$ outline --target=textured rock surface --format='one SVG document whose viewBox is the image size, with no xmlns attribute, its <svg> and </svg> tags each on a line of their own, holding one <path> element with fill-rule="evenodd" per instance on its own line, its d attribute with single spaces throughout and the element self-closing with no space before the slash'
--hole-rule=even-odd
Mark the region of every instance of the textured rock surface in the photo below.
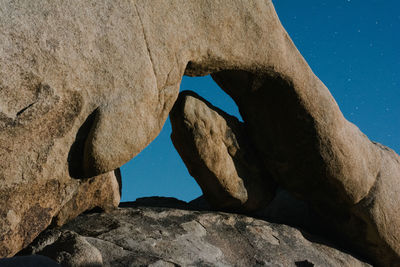
<svg viewBox="0 0 400 267">
<path fill-rule="evenodd" d="M 261 208 L 271 197 L 275 192 L 275 187 L 271 181 L 267 168 L 271 168 L 274 178 L 291 192 L 310 203 L 318 212 L 320 221 L 327 223 L 331 231 L 343 234 L 343 243 L 350 242 L 361 252 L 369 251 L 365 255 L 382 255 L 386 264 L 400 264 L 399 256 L 387 244 L 391 243 L 395 248 L 400 245 L 397 237 L 385 236 L 389 233 L 398 233 L 398 229 L 386 222 L 385 216 L 390 216 L 397 226 L 398 216 L 394 213 L 399 207 L 397 189 L 400 178 L 398 155 L 381 145 L 372 143 L 365 137 L 355 146 L 352 141 L 357 140 L 357 136 L 343 139 L 331 139 L 331 145 L 336 149 L 343 145 L 343 150 L 362 149 L 380 150 L 383 154 L 375 160 L 383 160 L 375 182 L 376 189 L 372 187 L 363 201 L 351 204 L 348 193 L 344 188 L 320 179 L 312 182 L 303 177 L 304 173 L 310 174 L 322 166 L 302 166 L 294 165 L 310 157 L 281 154 L 270 155 L 274 148 L 280 150 L 287 145 L 284 141 L 291 142 L 291 140 L 280 140 L 282 136 L 274 137 L 270 149 L 259 144 L 255 147 L 250 143 L 247 131 L 251 126 L 252 119 L 270 117 L 256 108 L 265 109 L 265 105 L 254 100 L 254 106 L 250 103 L 242 109 L 249 110 L 252 117 L 250 121 L 243 115 L 245 123 L 241 123 L 235 118 L 223 112 L 192 92 L 182 92 L 171 112 L 172 135 L 171 139 L 192 175 L 200 185 L 211 206 L 218 209 L 230 208 L 237 211 Z M 352 156 L 356 162 L 355 155 L 336 154 L 335 158 L 340 161 L 341 166 L 330 166 L 336 162 L 325 162 L 327 168 L 335 168 L 337 178 L 348 178 L 356 174 L 345 161 L 347 156 Z M 255 133 L 270 131 L 286 127 L 281 121 L 273 130 L 264 121 L 256 127 Z M 310 129 L 305 129 L 309 132 L 302 137 L 311 139 L 315 138 L 328 139 L 332 137 L 312 133 Z M 365 172 L 377 163 L 360 163 L 359 172 Z M 292 167 L 298 168 L 299 174 L 294 181 L 289 179 Z M 291 164 L 275 165 L 280 159 L 293 160 Z M 241 105 L 251 90 L 243 93 L 238 100 Z M 277 213 L 272 204 L 269 209 L 263 211 L 267 214 Z M 296 222 L 309 228 L 314 226 L 308 222 Z M 288 219 L 293 220 L 297 214 L 287 214 Z M 370 155 L 365 154 L 358 157 L 367 160 Z M 247 85 L 234 83 L 236 89 Z M 293 104 L 285 110 L 300 108 Z M 326 179 L 332 178 L 329 174 L 319 175 Z M 302 132 L 289 132 L 295 137 Z M 354 187 L 352 190 L 360 192 L 361 188 Z M 289 204 L 299 204 L 300 202 L 289 201 Z M 311 147 L 299 147 L 308 151 Z M 217 80 L 221 74 L 215 74 Z M 286 81 L 282 80 L 282 89 Z M 300 151 L 291 151 L 292 155 Z M 300 142 L 307 142 L 306 138 Z M 340 129 L 346 131 L 347 127 Z M 378 258 L 378 263 L 383 258 Z M 269 88 L 263 90 L 275 90 Z M 260 162 L 258 155 L 262 158 Z"/>
<path fill-rule="evenodd" d="M 311 237 L 293 228 L 239 215 L 218 212 L 192 211 L 189 205 L 184 206 L 181 201 L 174 204 L 181 209 L 156 207 L 157 201 L 160 206 L 173 206 L 174 201 L 161 199 L 150 199 L 150 207 L 143 206 L 147 201 L 141 201 L 142 205 L 137 206 L 133 203 L 131 208 L 122 208 L 109 213 L 97 213 L 81 215 L 60 229 L 54 229 L 43 233 L 29 248 L 31 252 L 46 255 L 56 259 L 59 254 L 69 249 L 70 245 L 66 246 L 53 236 L 77 233 L 80 239 L 85 240 L 100 251 L 104 266 L 238 266 L 254 266 L 258 265 L 277 266 L 312 266 L 303 264 L 309 263 L 318 266 L 369 266 L 369 265 L 349 255 L 331 247 L 317 242 L 313 242 Z M 55 247 L 59 248 L 52 253 L 43 253 L 43 251 L 49 251 Z"/>
<path fill-rule="evenodd" d="M 332 234 L 327 226 L 329 223 L 317 213 L 305 202 L 296 198 L 284 189 L 278 188 L 274 197 L 268 205 L 256 211 L 250 212 L 246 212 L 245 215 L 264 220 L 272 223 L 283 224 L 304 230 L 316 236 L 329 240 L 333 243 L 340 243 L 336 236 Z M 189 202 L 189 207 L 196 210 L 207 211 L 214 210 L 204 196 L 201 196 Z M 186 204 L 180 208 L 187 208 Z M 139 200 L 137 205 L 140 205 L 140 198 Z M 148 201 L 145 206 L 149 206 Z M 174 207 L 170 205 L 169 207 Z"/>
<path fill-rule="evenodd" d="M 319 212 L 329 217 L 338 234 L 380 264 L 387 266 L 399 263 L 400 247 L 400 182 L 400 158 L 393 151 L 371 142 L 352 124 L 344 118 L 329 91 L 313 73 L 292 42 L 279 21 L 271 1 L 180 0 L 128 1 L 121 0 L 89 1 L 53 1 L 8 0 L 0 2 L 0 237 L 0 256 L 12 255 L 48 225 L 51 219 L 76 192 L 80 182 L 71 178 L 91 177 L 113 171 L 141 151 L 159 132 L 178 94 L 178 88 L 182 75 L 204 75 L 210 73 L 220 85 L 237 103 L 252 141 L 257 148 L 261 160 L 272 173 L 275 180 L 294 194 L 312 203 Z"/>
<path fill-rule="evenodd" d="M 11 256 L 27 245 L 42 231 L 51 223 L 59 225 L 87 210 L 97 207 L 107 210 L 118 206 L 120 198 L 119 185 L 113 172 L 84 180 L 73 180 L 69 183 L 63 184 L 64 180 L 57 180 L 53 179 L 44 184 L 31 183 L 29 187 L 21 188 L 17 191 L 12 190 L 6 191 L 2 191 L 0 197 L 2 208 L 7 207 L 12 207 L 12 209 L 2 210 L 0 222 L 0 257 Z"/>
<path fill-rule="evenodd" d="M 171 138 L 175 147 L 186 165 L 191 175 L 196 179 L 209 203 L 215 208 L 220 210 L 251 211 L 265 207 L 275 194 L 276 185 L 259 160 L 257 155 L 248 140 L 243 124 L 235 118 L 216 108 L 193 92 L 187 91 L 181 93 L 170 114 L 172 129 Z"/>
<path fill-rule="evenodd" d="M 66 202 L 58 213 L 53 219 L 52 223 L 60 226 L 69 220 L 77 216 L 84 211 L 98 207 L 105 211 L 110 211 L 119 205 L 121 194 L 121 178 L 119 169 L 112 173 L 106 174 L 91 178 L 85 179 L 74 192 L 70 200 Z"/>
<path fill-rule="evenodd" d="M 155 85 L 154 73 L 143 35 L 143 30 L 136 8 L 131 1 L 107 1 L 99 2 L 75 1 L 55 2 L 49 1 L 37 2 L 27 1 L 1 1 L 0 6 L 0 244 L 0 257 L 11 256 L 27 244 L 49 225 L 55 216 L 57 223 L 61 223 L 89 208 L 100 205 L 104 208 L 114 205 L 118 198 L 113 171 L 139 151 L 157 134 L 164 121 L 157 116 L 166 117 L 169 111 L 168 100 L 169 89 L 159 93 Z M 98 171 L 95 163 L 84 170 L 85 142 L 99 144 L 87 147 L 87 155 L 107 154 L 107 167 Z M 131 140 L 122 147 L 115 141 L 127 133 L 121 128 L 127 128 Z M 93 131 L 88 139 L 91 128 L 99 129 Z M 80 180 L 74 178 L 90 178 Z M 177 85 L 180 78 L 176 77 Z M 132 146 L 141 148 L 135 150 Z"/>
<path fill-rule="evenodd" d="M 230 93 L 237 103 L 249 134 L 262 160 L 277 182 L 296 196 L 308 202 L 324 217 L 333 231 L 356 250 L 374 259 L 375 263 L 383 266 L 400 264 L 400 216 L 400 197 L 398 193 L 400 185 L 400 157 L 392 150 L 369 140 L 358 128 L 343 118 L 334 100 L 322 83 L 314 76 L 305 65 L 294 67 L 298 70 L 291 75 L 283 73 L 273 73 L 269 71 L 255 75 L 248 72 L 225 71 L 214 74 L 214 78 L 226 92 Z"/>
<path fill-rule="evenodd" d="M 71 231 L 54 231 L 49 233 L 49 234 L 45 240 L 32 250 L 32 254 L 39 254 L 54 259 L 55 261 L 63 266 L 102 266 L 103 264 L 102 256 L 99 250 L 88 242 L 85 238 Z"/>
<path fill-rule="evenodd" d="M 51 180 L 44 184 L 31 183 L 29 187 L 21 188 L 17 191 L 11 190 L 1 192 L 1 203 L 2 207 L 13 207 L 1 213 L 0 228 L 1 238 L 0 251 L 1 256 L 11 255 L 30 243 L 32 239 L 52 222 L 60 224 L 84 211 L 98 206 L 106 210 L 114 205 L 117 206 L 119 201 L 120 196 L 116 179 L 113 173 L 109 173 L 97 177 L 82 181 L 77 180 L 67 186 L 62 184 L 63 181 Z"/>
</svg>

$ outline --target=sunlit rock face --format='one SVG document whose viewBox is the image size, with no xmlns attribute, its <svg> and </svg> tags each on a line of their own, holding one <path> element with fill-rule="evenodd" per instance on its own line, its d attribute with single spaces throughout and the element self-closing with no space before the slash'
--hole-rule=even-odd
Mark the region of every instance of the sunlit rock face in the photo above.
<svg viewBox="0 0 400 267">
<path fill-rule="evenodd" d="M 175 147 L 181 156 L 192 176 L 196 179 L 209 203 L 216 209 L 245 212 L 254 211 L 265 207 L 275 194 L 276 185 L 259 159 L 247 135 L 244 125 L 234 117 L 213 106 L 192 91 L 185 91 L 180 94 L 170 114 L 172 129 L 171 138 Z"/>
<path fill-rule="evenodd" d="M 79 206 L 82 189 L 91 191 L 96 199 L 111 194 L 101 205 L 94 199 L 69 215 L 63 212 L 62 218 L 69 218 L 89 207 L 115 205 L 119 192 L 113 171 L 136 155 L 157 136 L 177 97 L 182 74 L 197 76 L 213 73 L 213 78 L 236 102 L 242 115 L 247 133 L 262 163 L 275 181 L 296 196 L 309 202 L 322 214 L 331 219 L 332 227 L 356 249 L 379 264 L 389 266 L 399 262 L 400 244 L 399 156 L 389 149 L 372 142 L 353 125 L 344 118 L 329 91 L 313 73 L 280 23 L 270 0 L 247 1 L 198 0 L 110 1 L 92 2 L 84 1 L 42 2 L 21 0 L 1 2 L 0 7 L 0 225 L 0 256 L 13 255 L 47 227 L 69 202 Z M 99 175 L 111 175 L 108 182 L 114 186 L 96 190 L 97 183 L 90 183 Z"/>
</svg>

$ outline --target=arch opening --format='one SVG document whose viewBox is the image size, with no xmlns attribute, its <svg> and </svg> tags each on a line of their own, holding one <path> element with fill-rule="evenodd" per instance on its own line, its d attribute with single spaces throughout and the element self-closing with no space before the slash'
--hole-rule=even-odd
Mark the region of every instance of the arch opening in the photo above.
<svg viewBox="0 0 400 267">
<path fill-rule="evenodd" d="M 162 130 L 156 139 L 133 159 L 121 167 L 122 179 L 122 195 L 121 202 L 133 201 L 138 198 L 155 196 L 172 197 L 185 201 L 190 201 L 202 195 L 200 188 L 193 177 L 189 173 L 181 158 L 171 142 L 170 136 L 172 131 L 170 122 L 168 118 Z M 228 113 L 242 120 L 237 107 L 233 100 L 214 82 L 210 75 L 202 77 L 195 77 L 183 76 L 179 91 L 189 90 L 194 91 Z"/>
</svg>

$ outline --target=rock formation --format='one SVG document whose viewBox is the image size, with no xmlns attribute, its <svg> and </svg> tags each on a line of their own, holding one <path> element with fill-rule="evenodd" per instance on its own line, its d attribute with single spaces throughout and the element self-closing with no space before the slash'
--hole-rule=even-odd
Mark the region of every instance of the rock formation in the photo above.
<svg viewBox="0 0 400 267">
<path fill-rule="evenodd" d="M 5 0 L 0 5 L 0 149 L 0 256 L 12 256 L 49 225 L 51 221 L 67 203 L 79 203 L 81 183 L 89 183 L 86 190 L 100 194 L 90 183 L 99 175 L 108 175 L 137 154 L 157 136 L 177 96 L 182 74 L 198 76 L 212 73 L 214 79 L 236 102 L 242 115 L 249 138 L 261 160 L 275 181 L 296 196 L 307 201 L 332 222 L 332 227 L 358 250 L 373 259 L 378 264 L 386 266 L 398 264 L 400 257 L 400 181 L 400 157 L 391 150 L 372 142 L 353 125 L 344 118 L 329 91 L 311 70 L 280 23 L 270 0 L 244 1 L 204 0 L 140 1 L 109 0 L 93 2 L 78 0 L 55 1 Z M 75 216 L 63 213 L 63 219 Z"/>
<path fill-rule="evenodd" d="M 82 215 L 60 228 L 46 231 L 31 245 L 27 249 L 25 253 L 47 256 L 66 266 L 86 266 L 84 265 L 74 265 L 64 259 L 82 258 L 79 255 L 87 255 L 86 265 L 99 266 L 100 259 L 104 266 L 243 266 L 353 266 L 371 266 L 354 257 L 322 243 L 313 241 L 313 237 L 288 226 L 275 224 L 245 216 L 218 212 L 200 211 L 194 211 L 192 206 L 178 201 L 159 199 L 149 199 L 136 203 L 131 203 L 129 207 L 121 208 L 110 213 L 95 213 Z M 157 207 L 157 201 L 159 206 L 168 206 L 176 208 Z M 146 202 L 150 202 L 150 207 L 146 206 Z M 67 235 L 73 238 L 64 239 Z M 100 251 L 101 258 L 97 257 Z"/>
<path fill-rule="evenodd" d="M 37 247 L 33 248 L 32 252 L 35 256 L 36 253 L 51 258 L 63 266 L 72 266 L 70 267 L 79 266 L 103 266 L 102 255 L 98 249 L 87 241 L 85 237 L 79 235 L 72 231 L 64 230 L 66 231 L 51 231 L 44 243 L 40 243 Z"/>
<path fill-rule="evenodd" d="M 355 205 L 349 205 L 343 195 L 338 199 L 328 199 L 319 192 L 312 191 L 312 189 L 318 190 L 327 189 L 326 194 L 344 194 L 343 190 L 338 192 L 334 185 L 324 187 L 320 180 L 316 187 L 307 190 L 304 186 L 313 184 L 301 184 L 301 179 L 298 185 L 281 180 L 275 166 L 265 159 L 261 164 L 250 155 L 256 155 L 267 156 L 270 151 L 263 151 L 260 145 L 254 147 L 247 142 L 249 124 L 244 116 L 243 124 L 212 105 L 200 97 L 190 92 L 182 92 L 179 97 L 171 113 L 171 121 L 173 132 L 171 137 L 175 146 L 191 173 L 201 186 L 206 197 L 214 208 L 223 209 L 225 204 L 231 204 L 226 199 L 226 195 L 238 194 L 238 188 L 245 192 L 248 199 L 260 199 L 260 190 L 256 191 L 251 189 L 262 186 L 260 181 L 268 182 L 271 177 L 265 167 L 270 168 L 276 181 L 288 190 L 300 198 L 307 201 L 320 216 L 316 216 L 321 224 L 326 224 L 330 230 L 342 237 L 343 244 L 349 243 L 361 253 L 369 256 L 379 254 L 390 264 L 400 263 L 399 256 L 392 252 L 387 243 L 391 238 L 394 245 L 400 245 L 393 236 L 384 241 L 379 235 L 379 225 L 375 222 L 397 209 L 395 191 L 388 193 L 389 185 L 396 186 L 394 182 L 398 176 L 396 161 L 397 155 L 392 151 L 378 144 L 365 140 L 367 146 L 371 145 L 382 151 L 382 157 L 390 158 L 382 162 L 382 168 L 381 172 L 385 173 L 386 183 L 381 184 L 379 175 L 376 183 L 381 188 L 377 191 L 371 191 L 366 199 Z M 237 177 L 239 172 L 247 181 L 236 188 L 231 185 L 241 179 Z M 267 196 L 272 196 L 275 189 L 274 185 L 264 188 L 271 191 L 262 193 Z M 242 203 L 235 205 L 236 211 L 246 211 L 246 206 Z M 313 227 L 309 220 L 301 226 Z M 253 120 L 256 116 L 267 114 L 259 112 L 252 115 Z M 239 156 L 233 161 L 236 151 L 240 151 Z M 265 177 L 254 175 L 255 171 L 264 175 Z M 258 127 L 260 132 L 264 129 L 261 123 Z M 309 172 L 314 170 L 316 166 L 312 166 L 310 170 L 303 170 Z M 390 223 L 384 227 L 385 232 L 390 227 Z M 391 194 L 394 199 L 384 199 Z M 397 216 L 392 214 L 393 221 L 397 220 Z M 394 233 L 396 229 L 392 228 L 389 232 Z M 303 175 L 299 172 L 297 180 Z M 344 165 L 346 159 L 340 159 Z M 231 175 L 232 169 L 236 176 Z M 249 109 L 255 109 L 256 104 Z M 298 133 L 292 131 L 289 135 Z M 302 155 L 299 161 L 306 157 Z M 280 144 L 280 148 L 287 144 Z M 254 164 L 247 164 L 250 160 Z M 273 142 L 269 145 L 278 145 Z M 302 188 L 306 191 L 297 191 Z M 278 127 L 283 127 L 282 122 Z M 274 212 L 272 207 L 269 212 Z M 275 160 L 280 158 L 271 157 Z M 336 140 L 344 142 L 347 140 Z M 304 135 L 303 137 L 313 137 Z M 275 138 L 279 140 L 280 136 Z"/>
<path fill-rule="evenodd" d="M 230 93 L 238 105 L 250 137 L 263 161 L 276 181 L 282 186 L 296 196 L 307 201 L 322 215 L 329 221 L 333 231 L 343 238 L 343 242 L 352 244 L 354 249 L 374 259 L 375 263 L 383 266 L 400 264 L 400 227 L 400 217 L 396 215 L 400 210 L 400 196 L 397 192 L 400 185 L 400 157 L 392 150 L 372 142 L 355 126 L 344 119 L 332 97 L 320 81 L 307 70 L 297 66 L 297 71 L 291 74 L 266 72 L 256 74 L 240 71 L 224 71 L 215 74 L 214 78 L 226 92 Z"/>
<path fill-rule="evenodd" d="M 119 187 L 114 173 L 109 173 L 80 181 L 81 180 L 71 180 L 65 183 L 65 179 L 61 180 L 51 179 L 46 183 L 41 182 L 35 183 L 31 183 L 30 187 L 18 188 L 20 191 L 14 191 L 12 187 L 9 191 L 3 190 L 0 196 L 2 208 L 7 207 L 14 207 L 11 209 L 1 211 L 0 228 L 0 257 L 11 256 L 26 246 L 42 231 L 51 223 L 55 225 L 61 225 L 70 219 L 75 217 L 84 211 L 99 207 L 105 210 L 109 210 L 119 205 L 120 196 Z"/>
<path fill-rule="evenodd" d="M 181 156 L 192 176 L 196 179 L 209 203 L 215 208 L 219 209 L 243 212 L 257 210 L 265 207 L 275 194 L 276 185 L 259 160 L 245 132 L 244 125 L 235 118 L 216 108 L 194 93 L 189 91 L 180 94 L 170 114 L 172 129 L 171 138 L 175 147 Z"/>
</svg>

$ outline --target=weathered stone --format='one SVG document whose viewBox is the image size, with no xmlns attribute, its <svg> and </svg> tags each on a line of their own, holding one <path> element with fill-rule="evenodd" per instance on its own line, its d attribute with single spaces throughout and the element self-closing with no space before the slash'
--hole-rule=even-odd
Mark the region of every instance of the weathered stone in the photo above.
<svg viewBox="0 0 400 267">
<path fill-rule="evenodd" d="M 276 185 L 262 164 L 249 141 L 243 124 L 234 117 L 213 106 L 192 91 L 181 92 L 170 114 L 172 129 L 171 138 L 175 147 L 186 165 L 190 173 L 196 180 L 200 186 L 204 195 L 213 208 L 246 212 L 264 208 L 275 194 Z"/>
<path fill-rule="evenodd" d="M 0 257 L 11 256 L 21 249 L 50 224 L 55 215 L 59 214 L 57 221 L 60 223 L 101 202 L 101 207 L 115 204 L 117 197 L 112 174 L 106 174 L 116 169 L 135 155 L 157 135 L 177 95 L 178 85 L 184 69 L 184 63 L 180 73 L 170 75 L 176 85 L 170 85 L 170 79 L 160 86 L 167 89 L 162 91 L 156 86 L 156 78 L 144 36 L 144 31 L 135 2 L 119 1 L 90 2 L 84 1 L 46 2 L 34 2 L 26 0 L 2 1 L 0 5 L 0 211 Z M 103 183 L 112 186 L 107 188 Z"/>
<path fill-rule="evenodd" d="M 0 256 L 12 255 L 47 226 L 52 218 L 75 193 L 80 183 L 72 178 L 88 178 L 115 170 L 142 150 L 159 132 L 178 94 L 179 83 L 183 74 L 199 76 L 214 72 L 213 77 L 238 105 L 250 137 L 263 163 L 272 173 L 274 179 L 292 193 L 312 203 L 318 211 L 328 217 L 339 234 L 360 251 L 374 259 L 377 264 L 388 266 L 398 264 L 400 252 L 400 188 L 400 158 L 394 152 L 371 142 L 352 124 L 344 118 L 329 91 L 314 74 L 294 45 L 279 21 L 271 1 L 217 0 L 125 1 L 121 0 L 89 1 L 53 1 L 7 0 L 0 3 L 0 234 Z M 84 141 L 77 154 L 73 145 L 81 127 L 87 127 L 88 131 L 81 131 Z M 78 166 L 80 170 L 75 172 L 69 165 Z M 34 218 L 42 218 L 32 223 L 25 223 Z"/>
<path fill-rule="evenodd" d="M 297 197 L 306 201 L 322 216 L 337 236 L 342 238 L 344 244 L 351 244 L 352 249 L 373 259 L 375 264 L 384 266 L 400 264 L 400 219 L 398 215 L 400 211 L 400 197 L 398 193 L 400 185 L 400 158 L 394 151 L 370 141 L 359 129 L 344 118 L 328 90 L 311 72 L 305 62 L 303 66 L 282 61 L 283 67 L 287 68 L 287 72 L 277 73 L 269 70 L 255 74 L 242 71 L 224 71 L 214 74 L 214 78 L 226 92 L 232 96 L 238 105 L 249 134 L 263 162 L 277 182 Z M 287 58 L 295 59 L 294 55 Z M 290 73 L 293 68 L 296 72 Z"/>
<path fill-rule="evenodd" d="M 91 178 L 85 179 L 75 191 L 73 195 L 69 201 L 65 203 L 61 209 L 53 219 L 53 224 L 60 226 L 69 220 L 74 218 L 84 211 L 93 209 L 94 208 L 100 208 L 105 211 L 110 211 L 119 205 L 121 194 L 121 178 L 119 168 L 114 173 L 110 173 Z"/>
<path fill-rule="evenodd" d="M 87 210 L 97 207 L 107 210 L 118 206 L 120 195 L 118 183 L 114 173 L 108 173 L 99 176 L 83 180 L 72 180 L 66 183 L 65 179 L 58 181 L 53 179 L 44 184 L 39 181 L 35 183 L 32 180 L 29 188 L 22 186 L 11 188 L 14 190 L 2 190 L 0 197 L 2 207 L 14 207 L 1 212 L 0 227 L 0 234 L 1 238 L 0 247 L 0 253 L 1 257 L 14 254 L 30 243 L 33 239 L 51 223 L 59 225 Z"/>
<path fill-rule="evenodd" d="M 341 245 L 351 251 L 351 247 L 341 244 L 341 240 L 337 238 L 336 234 L 332 230 L 329 226 L 330 223 L 313 209 L 309 204 L 295 197 L 284 189 L 278 187 L 275 196 L 267 206 L 252 212 L 247 212 L 245 215 L 277 224 L 283 224 L 303 230 L 313 235 L 322 239 L 328 240 L 332 243 Z M 213 210 L 204 196 L 202 195 L 188 203 L 191 210 L 208 211 Z M 160 202 L 157 206 L 161 206 Z M 149 206 L 148 202 L 146 206 Z M 182 208 L 188 208 L 187 206 Z M 151 206 L 156 206 L 155 204 Z"/>
<path fill-rule="evenodd" d="M 192 211 L 189 204 L 182 210 L 182 202 L 177 201 L 178 210 L 173 208 L 155 207 L 157 202 L 162 206 L 172 206 L 171 199 L 165 204 L 162 198 L 152 199 L 142 199 L 140 203 L 132 203 L 130 208 L 126 207 L 107 213 L 95 213 L 82 215 L 58 229 L 54 229 L 43 233 L 29 248 L 36 253 L 40 254 L 49 247 L 55 247 L 54 236 L 55 232 L 60 235 L 73 231 L 99 250 L 102 256 L 104 266 L 262 266 L 312 266 L 300 264 L 307 262 L 316 266 L 371 266 L 352 256 L 330 246 L 323 244 L 321 240 L 313 242 L 313 237 L 288 226 L 275 224 L 245 216 L 218 212 Z M 60 246 L 57 254 L 62 254 L 64 250 Z M 146 200 L 150 202 L 150 207 L 146 207 Z"/>
<path fill-rule="evenodd" d="M 394 212 L 398 209 L 398 196 L 394 195 L 396 191 L 387 192 L 396 188 L 396 181 L 400 175 L 400 166 L 394 152 L 370 141 L 362 134 L 356 132 L 354 138 L 346 136 L 347 139 L 332 139 L 333 146 L 343 146 L 342 150 L 350 152 L 352 148 L 364 150 L 371 149 L 362 162 L 358 162 L 360 173 L 355 172 L 347 163 L 345 158 L 338 158 L 342 166 L 330 166 L 337 163 L 331 161 L 325 162 L 325 168 L 335 168 L 337 179 L 353 175 L 362 175 L 378 163 L 370 162 L 374 147 L 383 153 L 377 160 L 388 158 L 381 163 L 382 168 L 375 182 L 379 189 L 370 191 L 364 199 L 352 204 L 345 187 L 340 187 L 329 181 L 330 176 L 319 174 L 326 180 L 316 177 L 314 182 L 306 180 L 310 177 L 303 178 L 306 183 L 301 182 L 305 173 L 309 175 L 322 166 L 314 166 L 314 160 L 312 156 L 310 166 L 296 165 L 296 154 L 300 148 L 307 149 L 304 153 L 317 153 L 308 151 L 310 147 L 299 147 L 291 152 L 295 155 L 278 154 L 289 151 L 279 151 L 275 154 L 262 144 L 257 145 L 257 151 L 247 154 L 260 155 L 263 163 L 255 163 L 256 169 L 247 163 L 250 157 L 246 156 L 248 149 L 241 149 L 244 153 L 233 162 L 231 148 L 234 147 L 234 153 L 248 137 L 246 129 L 251 126 L 243 112 L 245 124 L 241 125 L 236 119 L 226 115 L 223 111 L 211 106 L 208 102 L 189 92 L 181 94 L 171 112 L 171 121 L 173 132 L 171 137 L 175 146 L 193 177 L 195 177 L 212 207 L 221 209 L 227 207 L 237 211 L 243 210 L 243 203 L 233 203 L 240 198 L 241 189 L 245 200 L 253 198 L 253 202 L 265 200 L 260 196 L 267 193 L 260 190 L 260 181 L 269 181 L 265 179 L 254 179 L 254 169 L 265 176 L 268 172 L 265 167 L 271 168 L 274 178 L 295 195 L 309 202 L 313 212 L 312 216 L 327 224 L 325 228 L 338 233 L 342 238 L 343 245 L 351 244 L 358 251 L 372 257 L 380 256 L 376 261 L 391 264 L 400 264 L 399 255 L 389 246 L 398 247 L 397 238 L 386 234 L 397 233 L 398 229 L 389 223 L 385 223 L 385 217 L 390 213 L 397 226 L 397 217 Z M 242 109 L 251 111 L 253 121 L 258 115 L 260 122 L 267 112 L 264 103 L 257 103 L 262 97 L 256 99 L 254 105 L 250 103 Z M 295 222 L 296 214 L 285 214 L 283 221 L 309 228 L 319 227 L 308 216 L 298 217 L 306 220 Z M 241 184 L 237 185 L 241 179 L 231 175 L 232 171 L 245 175 L 246 171 L 250 173 L 246 185 L 252 181 L 258 193 L 253 192 Z M 331 138 L 331 136 L 315 135 L 306 128 L 301 143 L 314 138 Z M 269 131 L 268 124 L 260 124 L 253 130 L 256 134 Z M 281 142 L 291 142 L 274 136 L 275 141 L 268 143 L 275 147 Z M 263 212 L 274 218 L 274 205 Z M 279 159 L 294 160 L 284 165 L 276 165 Z M 289 180 L 290 175 L 295 174 L 291 167 L 298 168 L 299 175 Z M 235 88 L 247 87 L 239 81 L 234 81 Z M 237 101 L 243 105 L 242 99 L 246 99 L 247 90 Z M 303 155 L 297 155 L 299 163 L 308 158 Z M 285 111 L 298 108 L 292 103 Z M 357 185 L 355 178 L 347 187 Z M 349 124 L 343 130 L 352 129 L 353 125 Z M 278 146 L 278 149 L 284 149 L 286 143 Z M 274 192 L 274 186 L 264 188 Z M 350 156 L 337 154 L 335 158 Z M 276 128 L 285 128 L 281 122 Z M 358 144 L 351 143 L 353 139 L 358 140 Z M 290 121 L 290 129 L 296 122 Z M 382 174 L 385 178 L 384 182 L 380 180 Z M 279 216 L 282 220 L 284 214 L 280 212 Z M 354 154 L 352 160 L 358 161 L 362 156 L 356 160 Z M 293 201 L 287 204 L 301 204 Z M 355 192 L 362 189 L 354 187 Z M 270 201 L 271 193 L 266 195 Z M 221 73 L 216 73 L 217 80 Z M 235 79 L 241 75 L 236 73 Z M 302 144 L 297 142 L 294 147 Z M 319 214 L 315 215 L 314 208 Z M 241 130 L 238 125 L 245 129 Z M 367 205 L 373 203 L 372 207 Z"/>
<path fill-rule="evenodd" d="M 85 238 L 71 231 L 50 231 L 45 240 L 38 240 L 38 245 L 32 249 L 31 253 L 45 256 L 54 260 L 63 266 L 77 267 L 80 266 L 89 266 L 93 267 L 97 266 L 101 267 L 103 264 L 102 256 L 99 250 L 88 242 Z"/>
<path fill-rule="evenodd" d="M 277 223 L 281 223 L 302 228 L 319 234 L 330 231 L 322 226 L 327 223 L 305 202 L 296 198 L 287 191 L 281 188 L 277 189 L 275 184 L 265 167 L 258 158 L 256 150 L 251 143 L 244 124 L 234 117 L 215 107 L 195 93 L 190 91 L 185 91 L 180 93 L 170 115 L 172 130 L 171 138 L 175 147 L 192 175 L 200 185 L 204 194 L 203 196 L 190 202 L 191 206 L 195 206 L 203 210 L 222 209 L 238 212 L 243 212 Z"/>
</svg>

